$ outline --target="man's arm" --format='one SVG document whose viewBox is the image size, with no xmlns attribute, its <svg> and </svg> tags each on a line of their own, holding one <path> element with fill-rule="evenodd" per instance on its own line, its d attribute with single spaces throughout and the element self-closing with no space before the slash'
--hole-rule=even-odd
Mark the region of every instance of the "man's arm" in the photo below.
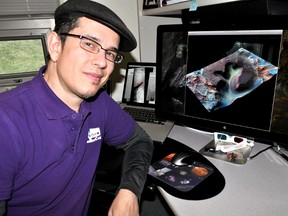
<svg viewBox="0 0 288 216">
<path fill-rule="evenodd" d="M 139 216 L 139 201 L 137 197 L 132 191 L 125 189 L 120 189 L 111 206 L 108 212 L 108 216 Z"/>
<path fill-rule="evenodd" d="M 153 153 L 153 142 L 143 129 L 137 124 L 135 130 L 128 142 L 121 146 L 118 146 L 118 148 L 123 148 L 125 152 L 122 168 L 122 172 L 121 181 L 118 192 L 108 212 L 108 216 L 139 216 L 139 202 L 140 198 L 146 179 Z"/>
<path fill-rule="evenodd" d="M 6 211 L 7 201 L 0 201 L 0 216 L 5 216 L 6 215 Z"/>
<path fill-rule="evenodd" d="M 143 129 L 137 124 L 136 125 L 134 132 L 130 139 L 123 145 L 118 147 L 124 149 L 125 153 L 122 169 L 121 183 L 120 184 L 119 189 L 127 189 L 131 191 L 140 199 L 141 194 L 143 190 L 147 176 L 153 153 L 153 142 Z"/>
</svg>

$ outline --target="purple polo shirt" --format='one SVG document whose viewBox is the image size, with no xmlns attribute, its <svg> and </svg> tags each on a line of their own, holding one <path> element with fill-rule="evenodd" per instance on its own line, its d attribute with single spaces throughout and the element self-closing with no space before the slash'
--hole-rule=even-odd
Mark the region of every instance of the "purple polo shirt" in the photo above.
<svg viewBox="0 0 288 216">
<path fill-rule="evenodd" d="M 106 92 L 102 92 L 91 101 L 82 103 L 78 114 L 63 103 L 51 90 L 43 78 L 42 74 L 45 68 L 41 68 L 39 74 L 32 80 L 10 91 L 0 94 L 0 200 L 8 200 L 8 215 L 19 216 L 35 215 L 48 216 L 78 216 L 87 214 L 97 163 L 102 142 L 117 145 L 126 141 L 132 133 L 135 123 Z"/>
</svg>

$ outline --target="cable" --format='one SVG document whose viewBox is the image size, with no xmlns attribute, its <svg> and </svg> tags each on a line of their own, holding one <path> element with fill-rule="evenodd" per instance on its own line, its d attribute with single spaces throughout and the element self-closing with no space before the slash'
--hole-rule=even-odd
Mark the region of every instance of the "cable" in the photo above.
<svg viewBox="0 0 288 216">
<path fill-rule="evenodd" d="M 284 158 L 284 159 L 288 161 L 288 150 L 283 147 L 282 146 L 277 144 L 278 143 L 274 143 L 273 150 L 278 154 Z"/>
<path fill-rule="evenodd" d="M 250 160 L 254 158 L 260 154 L 264 152 L 273 147 L 274 146 L 270 146 L 260 151 L 254 155 L 247 158 L 247 160 Z"/>
</svg>

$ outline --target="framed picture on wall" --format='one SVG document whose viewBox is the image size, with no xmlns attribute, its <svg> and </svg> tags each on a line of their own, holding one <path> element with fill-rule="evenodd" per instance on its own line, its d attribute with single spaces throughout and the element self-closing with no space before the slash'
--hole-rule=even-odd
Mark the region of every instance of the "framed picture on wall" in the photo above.
<svg viewBox="0 0 288 216">
<path fill-rule="evenodd" d="M 143 0 L 143 9 L 156 8 L 159 6 L 159 0 Z"/>
</svg>

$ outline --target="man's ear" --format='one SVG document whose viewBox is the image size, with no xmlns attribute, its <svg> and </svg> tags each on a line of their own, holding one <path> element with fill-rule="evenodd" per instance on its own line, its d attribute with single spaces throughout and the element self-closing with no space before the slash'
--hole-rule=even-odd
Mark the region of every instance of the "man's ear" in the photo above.
<svg viewBox="0 0 288 216">
<path fill-rule="evenodd" d="M 51 60 L 54 62 L 56 62 L 57 61 L 62 49 L 62 45 L 61 43 L 60 36 L 55 32 L 51 32 L 48 37 L 47 45 L 48 47 L 48 51 L 50 55 Z"/>
</svg>

